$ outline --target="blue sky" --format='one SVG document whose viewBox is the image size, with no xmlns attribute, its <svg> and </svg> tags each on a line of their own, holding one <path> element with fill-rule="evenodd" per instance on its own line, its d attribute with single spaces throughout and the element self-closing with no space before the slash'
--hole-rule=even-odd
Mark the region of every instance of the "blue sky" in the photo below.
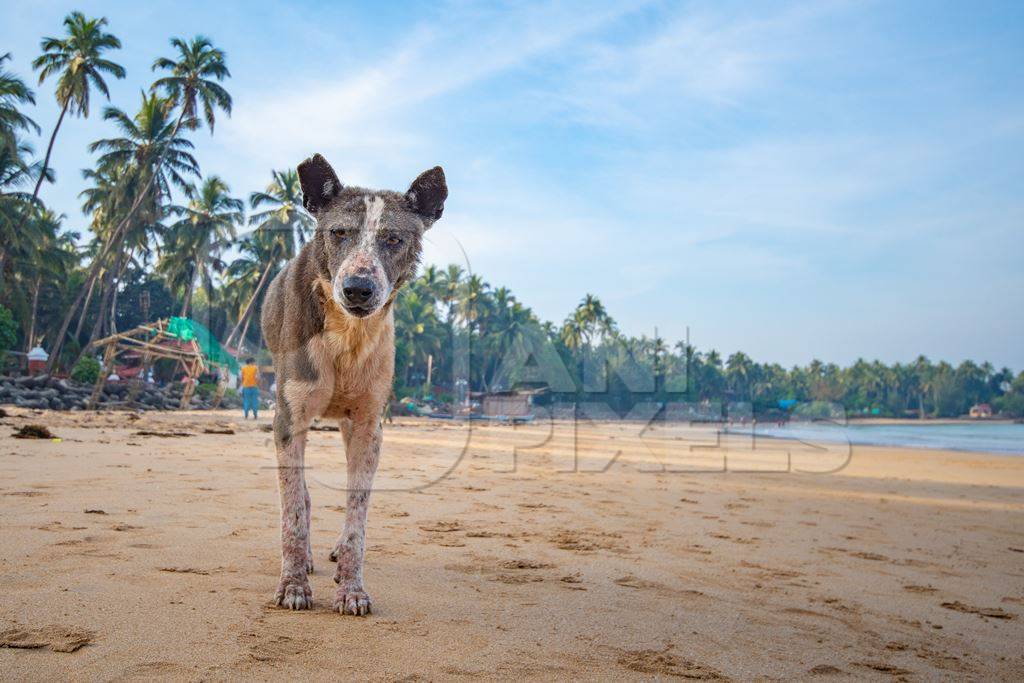
<svg viewBox="0 0 1024 683">
<path fill-rule="evenodd" d="M 224 176 L 238 197 L 265 186 L 271 173 L 320 150 L 346 182 L 403 190 L 420 171 L 440 162 L 446 169 L 451 194 L 443 220 L 428 233 L 427 262 L 462 262 L 495 286 L 506 285 L 543 318 L 560 322 L 586 291 L 598 294 L 626 332 L 681 339 L 688 324 L 697 347 L 747 351 L 758 360 L 794 364 L 818 358 L 847 364 L 858 357 L 908 361 L 920 353 L 955 362 L 968 357 L 1024 369 L 1024 2 L 655 2 L 486 5 L 468 2 L 408 4 L 371 3 L 43 2 L 4 3 L 0 50 L 14 53 L 13 69 L 27 76 L 40 36 L 59 34 L 61 18 L 72 9 L 106 17 L 125 47 L 113 57 L 128 68 L 127 79 L 111 84 L 113 104 L 134 111 L 170 36 L 210 35 L 228 54 L 235 113 L 194 137 L 203 172 Z M 44 199 L 68 216 L 67 226 L 82 230 L 79 169 L 92 164 L 85 145 L 110 133 L 97 108 L 89 120 L 67 120 L 54 153 L 59 183 L 44 188 Z M 48 134 L 57 115 L 50 82 L 38 88 L 37 120 Z"/>
</svg>

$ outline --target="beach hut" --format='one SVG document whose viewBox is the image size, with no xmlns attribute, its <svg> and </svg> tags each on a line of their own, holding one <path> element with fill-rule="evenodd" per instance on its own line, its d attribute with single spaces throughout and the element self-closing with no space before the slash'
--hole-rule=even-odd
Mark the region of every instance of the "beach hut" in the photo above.
<svg viewBox="0 0 1024 683">
<path fill-rule="evenodd" d="M 531 416 L 534 411 L 533 407 L 536 398 L 540 395 L 547 392 L 547 388 L 537 388 L 535 389 L 522 389 L 487 393 L 483 395 L 481 403 L 482 414 L 486 416 L 498 416 L 508 418 Z"/>
</svg>

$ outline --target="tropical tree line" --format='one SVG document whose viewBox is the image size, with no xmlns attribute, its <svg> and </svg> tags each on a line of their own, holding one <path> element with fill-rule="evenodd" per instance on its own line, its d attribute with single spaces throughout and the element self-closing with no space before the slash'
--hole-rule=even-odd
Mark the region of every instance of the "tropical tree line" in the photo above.
<svg viewBox="0 0 1024 683">
<path fill-rule="evenodd" d="M 108 20 L 73 12 L 64 18 L 61 35 L 41 39 L 40 54 L 31 61 L 38 88 L 51 88 L 60 113 L 47 130 L 33 117 L 37 94 L 29 79 L 11 71 L 12 54 L 0 52 L 0 302 L 15 325 L 13 350 L 24 352 L 41 343 L 50 352 L 50 368 L 70 368 L 89 351 L 91 342 L 150 318 L 167 315 L 202 316 L 218 324 L 228 345 L 252 350 L 259 341 L 253 334 L 263 292 L 278 270 L 306 239 L 313 222 L 302 209 L 300 186 L 295 170 L 271 171 L 267 187 L 244 198 L 236 196 L 226 182 L 214 173 L 203 173 L 195 156 L 196 134 L 205 127 L 212 136 L 219 116 L 231 114 L 232 98 L 227 86 L 230 74 L 225 53 L 205 36 L 171 38 L 169 55 L 154 58 L 152 78 L 131 108 L 110 103 L 109 81 L 126 78 L 127 72 L 115 59 L 122 42 L 108 30 Z M 96 116 L 96 99 L 107 102 L 100 113 L 110 134 L 89 144 L 95 163 L 82 171 L 81 218 L 56 213 L 46 205 L 46 188 L 57 181 L 51 163 L 61 152 L 60 133 L 68 118 Z M 36 136 L 46 142 L 43 155 L 36 154 Z"/>
<path fill-rule="evenodd" d="M 265 356 L 257 320 L 265 291 L 274 276 L 308 239 L 315 224 L 304 208 L 295 169 L 270 170 L 266 188 L 241 197 L 218 174 L 202 170 L 194 154 L 200 130 L 213 134 L 219 117 L 232 113 L 227 55 L 205 36 L 171 38 L 169 55 L 154 57 L 152 76 L 133 105 L 123 108 L 110 103 L 108 81 L 129 75 L 116 61 L 121 41 L 108 30 L 108 21 L 74 12 L 64 19 L 60 36 L 44 38 L 32 63 L 36 82 L 11 70 L 12 55 L 0 51 L 0 349 L 23 353 L 40 344 L 50 353 L 50 369 L 66 372 L 94 352 L 92 341 L 150 320 L 175 315 L 202 321 L 235 353 Z M 396 299 L 396 394 L 452 401 L 460 385 L 467 391 L 498 391 L 526 384 L 549 386 L 556 394 L 597 399 L 624 413 L 643 400 L 747 405 L 758 414 L 779 412 L 794 401 L 840 404 L 851 412 L 893 416 L 961 416 L 974 404 L 987 403 L 1009 415 L 1024 415 L 1024 375 L 968 361 L 955 366 L 922 358 L 907 364 L 858 361 L 847 368 L 815 361 L 803 368 L 756 362 L 740 351 L 727 356 L 660 338 L 624 335 L 598 298 L 588 294 L 561 324 L 543 321 L 505 287 L 492 287 L 480 276 L 453 265 L 427 267 Z M 65 217 L 46 206 L 47 189 L 58 181 L 50 164 L 62 153 L 60 133 L 68 118 L 95 116 L 97 97 L 106 104 L 100 112 L 109 134 L 88 145 L 95 163 L 82 171 L 81 216 Z M 54 122 L 38 121 L 33 109 L 44 88 L 54 96 L 60 112 Z M 8 354 L 8 364 L 20 363 L 18 355 Z"/>
<path fill-rule="evenodd" d="M 726 356 L 713 349 L 701 350 L 682 341 L 672 344 L 659 336 L 625 336 L 597 297 L 588 293 L 560 325 L 542 321 L 504 287 L 492 288 L 479 277 L 452 265 L 443 270 L 429 265 L 396 301 L 397 358 L 395 383 L 408 394 L 452 386 L 454 378 L 465 377 L 472 391 L 508 390 L 517 386 L 547 385 L 558 399 L 602 402 L 624 414 L 640 402 L 674 401 L 706 405 L 726 413 L 730 404 L 738 404 L 755 415 L 783 416 L 795 407 L 816 404 L 842 406 L 848 414 L 893 417 L 953 417 L 966 415 L 972 406 L 987 403 L 1009 417 L 1024 417 L 1024 373 L 967 360 L 956 366 L 922 356 L 907 364 L 860 360 L 847 367 L 815 360 L 808 365 L 786 368 L 776 363 L 757 363 L 740 350 Z M 428 371 L 432 374 L 430 387 L 424 386 Z M 458 367 L 463 356 L 470 359 Z"/>
</svg>

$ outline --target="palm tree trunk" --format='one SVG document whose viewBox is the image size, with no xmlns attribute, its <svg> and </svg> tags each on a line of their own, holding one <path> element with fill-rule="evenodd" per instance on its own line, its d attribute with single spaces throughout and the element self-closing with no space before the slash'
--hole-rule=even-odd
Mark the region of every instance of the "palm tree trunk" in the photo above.
<svg viewBox="0 0 1024 683">
<path fill-rule="evenodd" d="M 76 328 L 73 336 L 76 338 L 80 336 L 84 321 L 87 315 L 91 299 L 95 284 L 95 280 L 88 288 Z"/>
<path fill-rule="evenodd" d="M 120 261 L 120 264 L 112 283 L 113 288 L 110 312 L 110 324 L 109 328 L 112 335 L 117 332 L 116 316 L 117 304 L 119 297 L 119 286 L 122 281 L 128 266 L 132 259 L 132 251 L 125 258 Z"/>
<path fill-rule="evenodd" d="M 243 328 L 240 335 L 238 343 L 238 348 L 241 349 L 247 337 L 248 332 L 252 318 L 251 314 L 247 319 Z"/>
<path fill-rule="evenodd" d="M 194 293 L 195 286 L 196 274 L 202 272 L 201 260 L 194 257 L 192 273 L 186 290 L 183 305 L 179 317 L 186 318 L 188 315 Z"/>
<path fill-rule="evenodd" d="M 70 104 L 70 98 L 68 98 L 64 104 L 48 144 L 47 150 L 40 173 L 33 191 L 32 198 L 30 202 L 30 206 L 35 205 L 42 185 L 45 179 L 57 135 Z M 19 224 L 19 230 L 24 224 L 28 217 L 26 212 Z"/>
<path fill-rule="evenodd" d="M 45 180 L 56 138 L 70 104 L 70 97 L 64 104 L 48 144 L 47 150 L 40 173 L 35 185 L 31 199 L 28 204 L 29 207 L 35 206 L 42 184 Z M 17 234 L 24 226 L 31 212 L 25 211 L 13 232 Z M 2 268 L 0 268 L 0 281 L 2 281 Z"/>
<path fill-rule="evenodd" d="M 224 342 L 225 346 L 230 345 L 232 341 L 243 325 L 246 324 L 251 314 L 254 309 L 254 305 L 268 277 L 273 265 L 274 260 L 270 259 L 259 280 L 253 294 L 248 303 L 242 315 Z"/>
<path fill-rule="evenodd" d="M 178 317 L 184 318 L 188 317 L 189 310 L 194 289 L 194 283 L 190 283 L 189 287 L 186 290 L 184 302 Z"/>
<path fill-rule="evenodd" d="M 41 276 L 37 276 L 34 283 L 30 322 L 28 333 L 26 340 L 26 352 L 30 352 L 33 347 L 37 321 L 37 317 L 39 293 L 41 288 Z"/>
<path fill-rule="evenodd" d="M 92 342 L 101 336 L 106 318 L 105 313 L 109 304 L 111 292 L 110 280 L 113 280 L 113 267 L 107 273 L 104 279 L 106 282 L 100 286 L 102 294 L 100 302 L 98 314 L 95 319 L 88 341 L 82 347 L 78 358 L 80 359 L 87 351 Z M 73 365 L 77 363 L 77 358 Z"/>
<path fill-rule="evenodd" d="M 118 224 L 104 247 L 91 264 L 86 286 L 81 289 L 73 304 L 69 307 L 66 313 L 54 342 L 54 348 L 51 350 L 46 372 L 52 372 L 58 361 L 60 352 L 72 320 L 83 300 L 86 289 L 91 288 L 98 274 L 99 269 L 109 252 L 118 241 L 156 180 L 158 173 L 154 172 L 133 202 L 127 214 Z M 182 123 L 185 113 L 184 107 L 170 135 L 172 141 L 176 136 Z M 163 157 L 157 159 L 156 165 L 158 169 Z"/>
</svg>

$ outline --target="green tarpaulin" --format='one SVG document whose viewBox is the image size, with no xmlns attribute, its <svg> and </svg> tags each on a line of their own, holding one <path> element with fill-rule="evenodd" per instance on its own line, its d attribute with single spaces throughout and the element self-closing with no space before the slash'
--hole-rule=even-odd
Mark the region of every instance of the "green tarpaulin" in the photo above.
<svg viewBox="0 0 1024 683">
<path fill-rule="evenodd" d="M 225 366 L 230 372 L 235 374 L 239 372 L 239 366 L 237 360 L 226 351 L 219 343 L 216 337 L 203 325 L 191 319 L 178 317 L 171 317 L 167 329 L 167 334 L 186 342 L 195 339 L 207 363 L 213 366 Z"/>
</svg>

